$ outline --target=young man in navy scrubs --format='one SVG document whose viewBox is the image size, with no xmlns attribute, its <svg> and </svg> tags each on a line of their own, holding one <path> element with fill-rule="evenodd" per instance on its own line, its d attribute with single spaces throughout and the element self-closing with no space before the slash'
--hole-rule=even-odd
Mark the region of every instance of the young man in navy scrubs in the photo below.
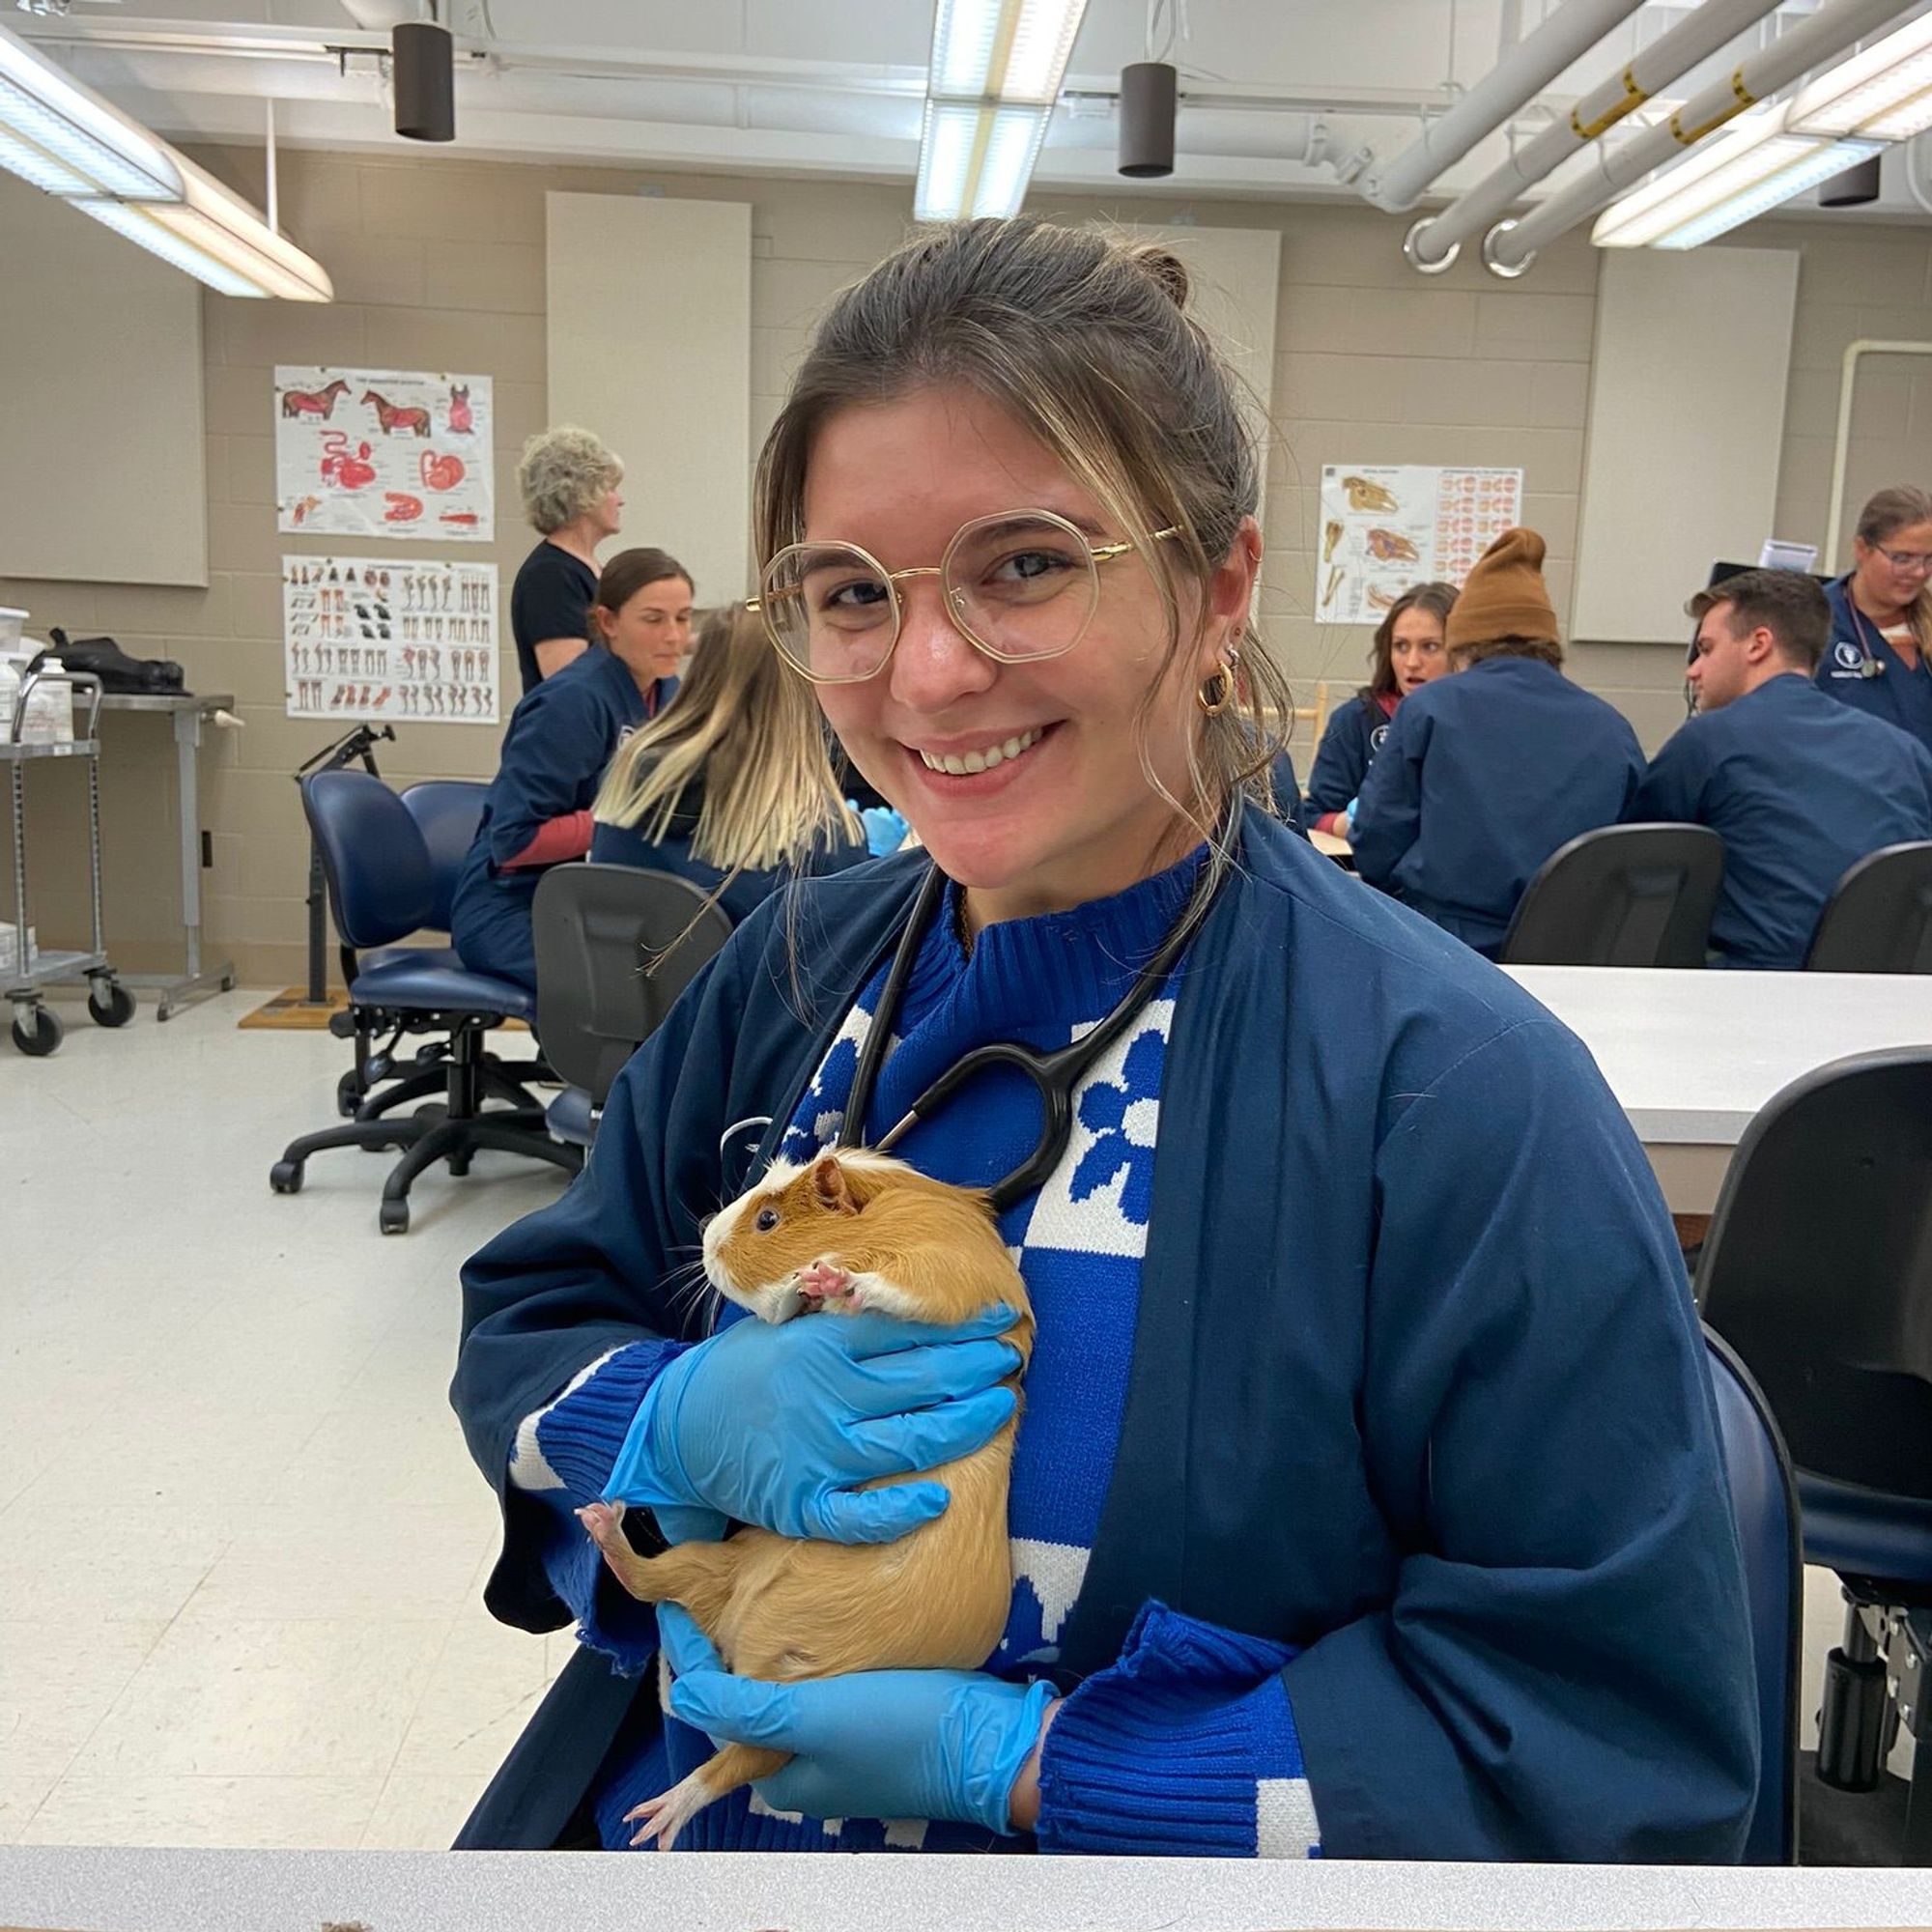
<svg viewBox="0 0 1932 1932">
<path fill-rule="evenodd" d="M 1522 892 L 1545 861 L 1570 838 L 1622 819 L 1643 775 L 1643 758 L 1633 729 L 1617 711 L 1565 678 L 1555 615 L 1542 575 L 1545 541 L 1531 529 L 1505 531 L 1475 565 L 1444 627 L 1452 675 L 1425 684 L 1404 699 L 1368 774 L 1353 819 L 1352 844 L 1358 871 L 1490 957 L 1498 952 Z"/>
<path fill-rule="evenodd" d="M 1631 810 L 1633 819 L 1695 822 L 1716 829 L 1725 840 L 1724 881 L 1711 929 L 1716 964 L 1759 970 L 1801 968 L 1821 911 L 1842 874 L 1859 859 L 1890 843 L 1932 838 L 1932 754 L 1906 731 L 1830 696 L 1812 681 L 1833 626 L 1826 594 L 1810 577 L 1792 571 L 1753 569 L 1696 594 L 1687 608 L 1698 622 L 1695 654 L 1688 672 L 1698 713 L 1661 750 Z"/>
</svg>

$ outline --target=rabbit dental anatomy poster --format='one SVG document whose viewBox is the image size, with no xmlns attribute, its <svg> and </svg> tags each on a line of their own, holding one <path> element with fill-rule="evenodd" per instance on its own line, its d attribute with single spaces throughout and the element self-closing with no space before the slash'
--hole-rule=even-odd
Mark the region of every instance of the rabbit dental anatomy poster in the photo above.
<svg viewBox="0 0 1932 1932">
<path fill-rule="evenodd" d="M 1319 539 L 1316 551 L 1315 616 L 1321 623 L 1378 623 L 1403 590 L 1416 583 L 1439 580 L 1461 586 L 1471 566 L 1497 535 L 1520 521 L 1523 473 L 1520 469 L 1434 468 L 1418 466 L 1325 466 L 1321 473 Z"/>
<path fill-rule="evenodd" d="M 277 365 L 274 371 L 278 530 L 283 533 L 484 542 L 494 538 L 492 383 L 489 377 Z"/>
<path fill-rule="evenodd" d="M 291 555 L 282 558 L 287 715 L 293 717 L 480 724 L 497 723 L 497 572 L 495 564 Z"/>
</svg>

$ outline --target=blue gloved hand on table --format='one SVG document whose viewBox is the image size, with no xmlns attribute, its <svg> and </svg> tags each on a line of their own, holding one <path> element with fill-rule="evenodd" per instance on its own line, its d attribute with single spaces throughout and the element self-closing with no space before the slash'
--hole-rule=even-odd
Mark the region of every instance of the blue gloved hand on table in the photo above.
<svg viewBox="0 0 1932 1932">
<path fill-rule="evenodd" d="M 786 1684 L 737 1677 L 726 1672 L 715 1649 L 681 1607 L 659 1606 L 660 1637 L 675 1679 L 668 1700 L 671 1714 L 720 1742 L 736 1742 L 794 1752 L 792 1763 L 753 1787 L 771 1807 L 812 1817 L 952 1820 L 1009 1835 L 1012 1788 L 1039 1739 L 1053 1686 L 1009 1683 L 983 1673 L 951 1670 L 885 1670 Z"/>
<path fill-rule="evenodd" d="M 1010 1310 L 995 1309 L 951 1329 L 880 1315 L 810 1316 L 780 1324 L 743 1319 L 670 1359 L 639 1403 L 604 1492 L 606 1500 L 650 1506 L 671 1537 L 706 1535 L 704 1520 L 686 1512 L 712 1512 L 708 1534 L 723 1535 L 722 1517 L 796 1537 L 854 1544 L 892 1541 L 943 1513 L 950 1497 L 942 1483 L 921 1481 L 865 1492 L 858 1486 L 881 1477 L 934 1468 L 981 1448 L 1013 1414 L 1016 1398 L 998 1383 L 1022 1366 L 1018 1351 L 998 1337 L 1014 1321 Z"/>
<path fill-rule="evenodd" d="M 1358 794 L 1350 800 L 1342 812 L 1344 838 L 1352 838 L 1355 817 L 1360 805 L 1360 796 Z"/>
</svg>

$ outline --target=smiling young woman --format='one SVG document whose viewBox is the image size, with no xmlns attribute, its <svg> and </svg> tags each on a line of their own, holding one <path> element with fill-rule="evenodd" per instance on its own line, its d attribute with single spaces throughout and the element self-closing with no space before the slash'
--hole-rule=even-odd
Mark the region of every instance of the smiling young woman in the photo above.
<svg viewBox="0 0 1932 1932">
<path fill-rule="evenodd" d="M 1699 1336 L 1668 1219 L 1643 1153 L 1585 1051 L 1510 980 L 1443 932 L 1340 872 L 1262 810 L 1281 683 L 1252 637 L 1258 465 L 1230 376 L 1186 306 L 1186 274 L 1166 253 L 1022 218 L 928 230 L 834 302 L 764 449 L 756 488 L 760 618 L 866 776 L 909 817 L 924 849 L 797 885 L 750 918 L 613 1086 L 584 1178 L 469 1264 L 455 1406 L 504 1509 L 505 1546 L 486 1597 L 499 1617 L 538 1630 L 577 1618 L 584 1641 L 465 1832 L 465 1845 L 628 1844 L 631 1816 L 734 1739 L 794 1754 L 779 1774 L 698 1812 L 678 1849 L 886 1849 L 1699 1861 L 1737 1858 L 1753 1808 L 1757 1751 L 1743 1590 Z M 1038 1320 L 1010 1482 L 1011 1614 L 981 1669 L 876 1671 L 781 1685 L 731 1676 L 688 1616 L 612 1599 L 575 1509 L 621 1499 L 656 1536 L 720 1535 L 729 1520 L 841 1543 L 892 1540 L 946 1508 L 941 1484 L 868 1485 L 969 1454 L 1010 1418 L 1004 1322 L 938 1332 L 869 1316 L 709 1322 L 679 1283 L 705 1218 L 773 1161 L 882 1138 L 927 1177 L 987 1190 Z"/>
</svg>

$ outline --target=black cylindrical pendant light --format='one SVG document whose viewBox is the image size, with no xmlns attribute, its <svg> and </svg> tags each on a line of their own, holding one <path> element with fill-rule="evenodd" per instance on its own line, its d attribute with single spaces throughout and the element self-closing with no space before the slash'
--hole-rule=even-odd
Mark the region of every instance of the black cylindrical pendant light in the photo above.
<svg viewBox="0 0 1932 1932">
<path fill-rule="evenodd" d="M 1863 206 L 1878 200 L 1881 192 L 1880 155 L 1874 154 L 1826 182 L 1819 190 L 1819 206 L 1826 208 Z"/>
<path fill-rule="evenodd" d="M 454 139 L 453 43 L 449 31 L 437 23 L 401 22 L 392 29 L 392 77 L 395 131 L 402 136 L 417 140 L 446 142 Z"/>
<path fill-rule="evenodd" d="M 1121 74 L 1118 172 L 1127 177 L 1162 178 L 1174 173 L 1178 98 L 1178 70 L 1167 63 L 1146 62 L 1125 66 Z"/>
</svg>

